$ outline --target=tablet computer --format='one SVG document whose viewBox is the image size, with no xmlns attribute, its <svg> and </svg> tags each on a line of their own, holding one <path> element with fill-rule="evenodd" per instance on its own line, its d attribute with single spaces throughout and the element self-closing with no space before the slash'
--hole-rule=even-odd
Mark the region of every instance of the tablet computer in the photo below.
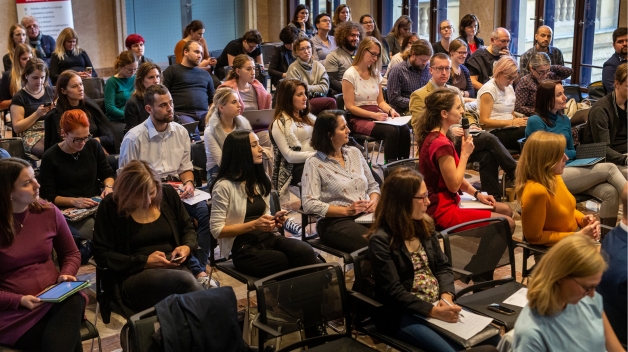
<svg viewBox="0 0 628 352">
<path fill-rule="evenodd" d="M 90 281 L 68 281 L 56 284 L 49 287 L 37 296 L 41 301 L 46 302 L 52 302 L 54 303 L 62 301 L 69 296 L 85 288 L 90 286 Z"/>
</svg>

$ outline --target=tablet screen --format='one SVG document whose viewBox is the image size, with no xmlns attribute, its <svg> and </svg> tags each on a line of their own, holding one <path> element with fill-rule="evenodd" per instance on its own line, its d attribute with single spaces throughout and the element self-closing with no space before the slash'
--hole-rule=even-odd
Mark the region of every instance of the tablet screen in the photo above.
<svg viewBox="0 0 628 352">
<path fill-rule="evenodd" d="M 50 289 L 37 296 L 38 298 L 43 299 L 57 299 L 61 297 L 67 293 L 77 288 L 85 283 L 84 281 L 75 281 L 73 282 L 63 282 L 56 285 Z"/>
</svg>

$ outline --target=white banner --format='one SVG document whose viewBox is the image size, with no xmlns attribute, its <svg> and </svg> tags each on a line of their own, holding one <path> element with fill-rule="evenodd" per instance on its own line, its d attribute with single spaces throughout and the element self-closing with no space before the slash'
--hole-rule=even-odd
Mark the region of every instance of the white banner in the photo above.
<svg viewBox="0 0 628 352">
<path fill-rule="evenodd" d="M 29 15 L 35 17 L 38 21 L 40 30 L 43 34 L 48 35 L 56 40 L 60 32 L 67 27 L 73 27 L 72 5 L 70 0 L 16 0 L 18 22 L 25 16 Z"/>
</svg>

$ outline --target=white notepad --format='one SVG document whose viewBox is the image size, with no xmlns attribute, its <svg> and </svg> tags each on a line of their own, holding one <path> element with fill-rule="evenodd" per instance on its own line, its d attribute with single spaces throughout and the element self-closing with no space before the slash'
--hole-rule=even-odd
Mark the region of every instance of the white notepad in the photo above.
<svg viewBox="0 0 628 352">
<path fill-rule="evenodd" d="M 409 115 L 407 116 L 401 116 L 393 118 L 389 118 L 386 120 L 381 121 L 377 120 L 374 121 L 375 123 L 386 124 L 397 126 L 402 126 L 408 124 L 412 117 L 413 116 Z"/>
</svg>

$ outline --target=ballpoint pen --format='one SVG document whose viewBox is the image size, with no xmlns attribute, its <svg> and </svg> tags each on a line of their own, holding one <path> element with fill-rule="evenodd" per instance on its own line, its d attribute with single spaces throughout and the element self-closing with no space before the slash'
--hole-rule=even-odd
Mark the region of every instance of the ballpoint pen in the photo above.
<svg viewBox="0 0 628 352">
<path fill-rule="evenodd" d="M 448 305 L 448 306 L 453 307 L 453 305 L 443 298 L 440 299 Z M 463 317 L 465 316 L 460 313 L 457 314 L 461 317 Z"/>
</svg>

